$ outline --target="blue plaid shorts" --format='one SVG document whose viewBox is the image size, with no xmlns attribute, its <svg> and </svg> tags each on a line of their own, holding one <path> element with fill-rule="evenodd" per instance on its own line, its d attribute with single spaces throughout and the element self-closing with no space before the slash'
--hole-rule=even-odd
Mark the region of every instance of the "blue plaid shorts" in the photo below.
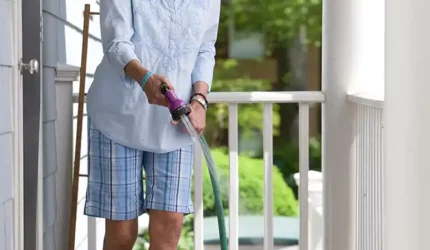
<svg viewBox="0 0 430 250">
<path fill-rule="evenodd" d="M 191 196 L 193 158 L 193 145 L 172 152 L 159 154 L 137 150 L 116 143 L 105 136 L 95 128 L 88 117 L 88 182 L 84 212 L 85 215 L 113 220 L 128 220 L 136 218 L 150 209 L 178 212 L 188 214 L 193 212 L 193 206 Z M 143 177 L 145 171 L 145 180 Z"/>
</svg>

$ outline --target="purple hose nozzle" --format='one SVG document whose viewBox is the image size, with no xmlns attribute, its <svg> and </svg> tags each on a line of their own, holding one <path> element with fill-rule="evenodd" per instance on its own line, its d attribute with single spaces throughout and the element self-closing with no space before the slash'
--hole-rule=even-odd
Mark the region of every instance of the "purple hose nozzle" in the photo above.
<svg viewBox="0 0 430 250">
<path fill-rule="evenodd" d="M 163 83 L 161 85 L 161 91 L 166 98 L 166 99 L 168 103 L 168 107 L 174 121 L 180 120 L 181 116 L 183 115 L 187 115 L 191 113 L 191 109 L 190 108 L 183 100 L 179 99 L 173 91 L 168 88 L 167 84 Z"/>
</svg>

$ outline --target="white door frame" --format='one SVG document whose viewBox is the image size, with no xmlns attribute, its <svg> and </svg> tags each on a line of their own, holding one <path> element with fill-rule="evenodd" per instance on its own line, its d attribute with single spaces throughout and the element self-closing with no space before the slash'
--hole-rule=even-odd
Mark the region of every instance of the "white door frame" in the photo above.
<svg viewBox="0 0 430 250">
<path fill-rule="evenodd" d="M 12 99 L 13 141 L 13 159 L 14 193 L 13 216 L 13 249 L 18 250 L 23 250 L 24 221 L 23 210 L 24 205 L 23 172 L 23 110 L 22 87 L 22 75 L 20 74 L 19 61 L 22 56 L 22 5 L 21 0 L 14 0 L 12 6 L 12 21 L 13 25 L 12 34 L 12 38 L 13 50 L 12 55 L 13 59 L 12 76 L 12 91 L 13 95 Z"/>
</svg>

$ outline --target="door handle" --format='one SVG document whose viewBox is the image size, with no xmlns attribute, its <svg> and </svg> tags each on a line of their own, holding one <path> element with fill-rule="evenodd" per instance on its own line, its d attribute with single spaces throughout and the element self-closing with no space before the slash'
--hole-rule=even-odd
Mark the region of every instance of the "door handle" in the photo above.
<svg viewBox="0 0 430 250">
<path fill-rule="evenodd" d="M 36 74 L 39 72 L 39 64 L 38 60 L 34 59 L 31 59 L 28 63 L 24 63 L 22 59 L 20 59 L 19 64 L 20 73 L 22 74 L 27 70 L 31 75 Z"/>
</svg>

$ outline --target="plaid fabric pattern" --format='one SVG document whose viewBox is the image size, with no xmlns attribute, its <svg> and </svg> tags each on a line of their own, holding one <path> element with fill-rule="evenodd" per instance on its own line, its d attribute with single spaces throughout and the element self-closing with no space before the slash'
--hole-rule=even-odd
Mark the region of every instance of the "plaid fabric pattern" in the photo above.
<svg viewBox="0 0 430 250">
<path fill-rule="evenodd" d="M 114 142 L 98 131 L 88 119 L 88 169 L 89 173 L 84 212 L 85 215 L 113 220 L 128 220 L 136 218 L 149 209 L 162 210 L 187 214 L 193 212 L 191 192 L 193 157 L 193 145 L 172 152 L 160 154 L 141 151 L 124 146 Z M 142 179 L 145 170 L 146 180 Z"/>
</svg>

